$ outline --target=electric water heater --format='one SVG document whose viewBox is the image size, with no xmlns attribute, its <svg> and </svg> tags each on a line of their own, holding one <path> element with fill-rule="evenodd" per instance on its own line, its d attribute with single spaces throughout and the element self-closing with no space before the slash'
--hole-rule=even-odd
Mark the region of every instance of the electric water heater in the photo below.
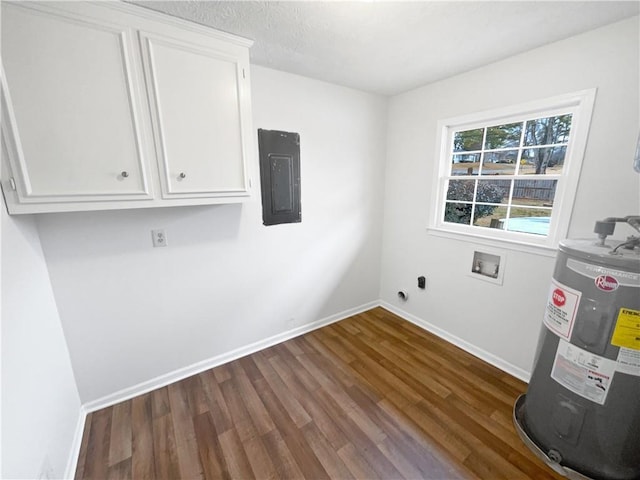
<svg viewBox="0 0 640 480">
<path fill-rule="evenodd" d="M 514 408 L 514 423 L 520 436 L 530 449 L 553 469 L 571 479 L 626 480 L 640 480 L 640 236 L 630 236 L 625 240 L 607 241 L 607 236 L 613 234 L 616 223 L 623 222 L 640 231 L 640 215 L 621 218 L 608 218 L 595 224 L 598 240 L 568 240 L 561 242 L 551 283 L 532 374 L 527 392 L 518 399 Z"/>
</svg>

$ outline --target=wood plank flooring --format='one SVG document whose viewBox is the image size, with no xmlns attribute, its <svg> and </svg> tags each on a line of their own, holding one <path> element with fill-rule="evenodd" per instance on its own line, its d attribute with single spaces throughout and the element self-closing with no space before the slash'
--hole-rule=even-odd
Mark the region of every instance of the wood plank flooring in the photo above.
<svg viewBox="0 0 640 480">
<path fill-rule="evenodd" d="M 525 384 L 379 307 L 323 328 L 116 405 L 88 415 L 76 475 L 76 479 L 216 479 L 220 478 L 337 479 L 562 479 L 535 458 L 516 436 L 511 419 L 513 402 L 526 388 Z"/>
</svg>

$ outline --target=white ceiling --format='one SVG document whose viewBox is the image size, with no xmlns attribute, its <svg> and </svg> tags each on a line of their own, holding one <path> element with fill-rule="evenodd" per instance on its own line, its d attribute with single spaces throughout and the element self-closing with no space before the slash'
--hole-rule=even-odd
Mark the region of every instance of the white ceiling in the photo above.
<svg viewBox="0 0 640 480">
<path fill-rule="evenodd" d="M 296 2 L 262 1 L 145 1 L 131 2 L 153 9 L 255 40 L 251 52 L 252 63 L 371 92 L 392 95 L 429 83 L 592 29 L 639 14 L 639 1 L 507 1 L 318 1 Z"/>
</svg>

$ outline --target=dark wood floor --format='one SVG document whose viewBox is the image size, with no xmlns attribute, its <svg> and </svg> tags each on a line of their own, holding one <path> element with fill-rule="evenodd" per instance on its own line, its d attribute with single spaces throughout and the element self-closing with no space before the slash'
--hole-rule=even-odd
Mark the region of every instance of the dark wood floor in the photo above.
<svg viewBox="0 0 640 480">
<path fill-rule="evenodd" d="M 512 406 L 517 396 L 525 390 L 525 384 L 392 314 L 383 309 L 377 308 L 133 399 L 88 415 L 75 478 L 94 479 L 298 478 L 415 479 L 488 479 L 561 478 L 539 462 L 519 440 L 511 423 Z"/>
</svg>

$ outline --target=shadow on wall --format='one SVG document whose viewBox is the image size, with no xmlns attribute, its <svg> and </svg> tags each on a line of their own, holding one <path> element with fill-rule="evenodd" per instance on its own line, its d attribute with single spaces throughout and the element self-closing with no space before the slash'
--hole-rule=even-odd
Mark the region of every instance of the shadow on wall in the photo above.
<svg viewBox="0 0 640 480">
<path fill-rule="evenodd" d="M 152 249 L 151 229 L 164 229 L 167 235 L 168 244 L 172 249 L 190 247 L 195 245 L 223 243 L 234 241 L 238 238 L 243 209 L 243 204 L 217 205 L 144 209 L 43 214 L 37 216 L 38 231 L 47 235 L 46 249 L 55 249 L 55 255 L 58 260 L 82 257 L 105 257 L 127 255 L 135 255 Z M 74 249 L 62 248 L 64 243 L 55 239 L 62 236 L 74 239 Z M 58 228 L 59 224 L 64 224 L 64 229 Z"/>
<path fill-rule="evenodd" d="M 341 287 L 350 284 L 343 279 L 353 269 L 366 242 L 367 234 L 366 225 L 354 215 L 344 215 L 340 220 L 333 223 L 331 229 L 309 241 L 292 255 L 273 261 L 266 255 L 265 261 L 270 267 L 260 269 L 260 275 L 252 280 L 252 285 L 260 284 L 261 288 L 249 292 L 245 290 L 234 293 L 237 297 L 231 303 L 236 305 L 238 318 L 256 315 L 255 305 L 260 305 L 260 315 L 265 320 L 264 325 L 269 328 L 261 334 L 259 326 L 254 333 L 256 340 L 273 334 L 273 325 L 281 325 L 283 331 L 317 320 L 335 312 L 335 307 L 327 311 L 327 304 Z M 344 294 L 352 301 L 345 303 L 344 309 L 353 307 L 352 291 L 348 291 Z M 246 294 L 251 294 L 251 302 L 246 301 Z M 283 312 L 291 313 L 283 316 Z"/>
</svg>

